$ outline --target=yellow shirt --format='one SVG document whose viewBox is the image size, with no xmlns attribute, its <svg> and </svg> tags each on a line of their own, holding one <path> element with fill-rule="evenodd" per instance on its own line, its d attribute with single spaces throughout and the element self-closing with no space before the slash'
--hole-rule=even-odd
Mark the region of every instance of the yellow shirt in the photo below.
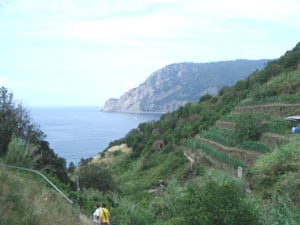
<svg viewBox="0 0 300 225">
<path fill-rule="evenodd" d="M 101 208 L 100 213 L 100 217 L 99 217 L 101 225 L 103 223 L 105 223 L 109 224 L 110 222 L 110 214 L 108 210 L 109 209 L 103 208 Z"/>
</svg>

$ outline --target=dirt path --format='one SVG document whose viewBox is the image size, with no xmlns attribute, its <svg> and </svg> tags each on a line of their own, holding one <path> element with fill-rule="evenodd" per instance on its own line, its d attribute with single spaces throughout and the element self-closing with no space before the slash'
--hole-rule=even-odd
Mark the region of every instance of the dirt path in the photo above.
<svg viewBox="0 0 300 225">
<path fill-rule="evenodd" d="M 83 225 L 92 225 L 93 224 L 91 219 L 89 219 L 86 215 L 82 214 L 80 214 L 80 224 Z"/>
</svg>

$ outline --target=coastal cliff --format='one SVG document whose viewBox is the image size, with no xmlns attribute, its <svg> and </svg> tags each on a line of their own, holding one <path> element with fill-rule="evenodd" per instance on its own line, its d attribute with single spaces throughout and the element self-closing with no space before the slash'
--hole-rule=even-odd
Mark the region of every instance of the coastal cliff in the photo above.
<svg viewBox="0 0 300 225">
<path fill-rule="evenodd" d="M 121 112 L 165 112 L 172 111 L 185 104 L 188 102 L 197 102 L 201 96 L 206 94 L 215 95 L 222 87 L 232 85 L 239 80 L 243 79 L 256 70 L 260 70 L 264 67 L 268 60 L 235 60 L 233 61 L 228 61 L 204 63 L 179 63 L 169 65 L 153 73 L 141 84 L 137 87 L 130 90 L 117 99 L 113 98 L 107 100 L 101 109 L 102 111 Z"/>
</svg>

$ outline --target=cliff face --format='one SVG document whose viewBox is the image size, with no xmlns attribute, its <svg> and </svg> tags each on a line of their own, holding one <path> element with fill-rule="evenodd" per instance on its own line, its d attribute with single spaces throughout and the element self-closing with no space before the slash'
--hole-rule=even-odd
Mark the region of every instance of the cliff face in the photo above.
<svg viewBox="0 0 300 225">
<path fill-rule="evenodd" d="M 268 60 L 236 60 L 234 61 L 229 61 L 205 63 L 181 63 L 169 65 L 155 72 L 148 77 L 145 82 L 123 94 L 119 99 L 108 99 L 101 110 L 104 111 L 131 112 L 163 112 L 172 111 L 185 104 L 188 102 L 197 102 L 201 96 L 208 94 L 215 95 L 224 86 L 231 86 L 239 80 L 243 79 L 255 70 L 263 68 Z"/>
</svg>

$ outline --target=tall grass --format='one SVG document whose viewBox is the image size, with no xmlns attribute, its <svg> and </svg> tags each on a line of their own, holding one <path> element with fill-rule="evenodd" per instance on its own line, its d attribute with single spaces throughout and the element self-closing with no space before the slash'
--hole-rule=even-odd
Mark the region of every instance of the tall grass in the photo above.
<svg viewBox="0 0 300 225">
<path fill-rule="evenodd" d="M 1 214 L 0 219 L 0 224 L 29 225 L 59 225 L 63 224 L 68 225 L 74 225 L 79 224 L 73 208 L 65 202 L 54 192 L 45 186 L 45 183 L 38 180 L 34 176 L 14 171 L 9 171 L 6 169 L 0 169 L 0 210 Z"/>
<path fill-rule="evenodd" d="M 264 201 L 265 206 L 267 210 L 265 217 L 267 224 L 286 224 L 296 225 L 300 224 L 299 207 L 300 197 L 299 193 L 300 181 L 300 138 L 298 137 L 286 144 L 281 146 L 270 153 L 259 158 L 251 170 L 253 181 L 252 185 L 254 188 L 257 196 L 261 196 Z"/>
</svg>

